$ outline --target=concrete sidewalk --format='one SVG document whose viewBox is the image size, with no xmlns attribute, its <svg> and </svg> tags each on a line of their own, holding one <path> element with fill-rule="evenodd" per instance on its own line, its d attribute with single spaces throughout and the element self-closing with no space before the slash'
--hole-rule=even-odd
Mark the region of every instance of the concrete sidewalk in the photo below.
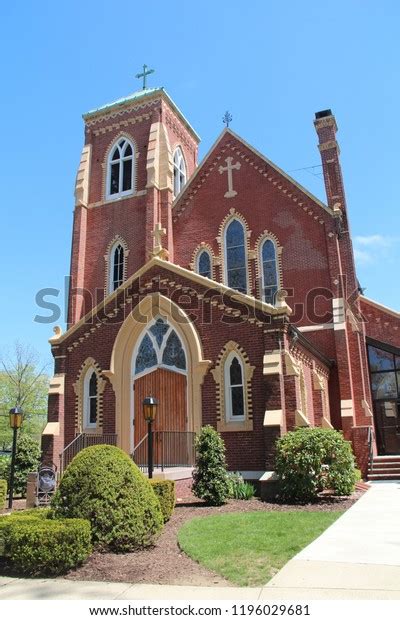
<svg viewBox="0 0 400 620">
<path fill-rule="evenodd" d="M 318 538 L 295 557 L 265 586 L 256 588 L 178 586 L 96 582 L 81 582 L 62 579 L 17 579 L 0 577 L 0 600 L 28 599 L 33 600 L 59 599 L 64 600 L 183 600 L 190 601 L 229 600 L 233 601 L 248 600 L 260 600 L 377 599 L 400 599 L 400 482 L 377 482 L 371 484 L 371 489 L 351 508 Z"/>
<path fill-rule="evenodd" d="M 353 599 L 400 599 L 400 482 L 371 482 L 371 489 L 365 493 L 363 497 L 317 539 L 286 564 L 284 568 L 267 584 L 263 591 L 263 596 L 270 592 L 275 596 L 280 591 L 282 598 L 317 599 L 322 598 Z"/>
</svg>

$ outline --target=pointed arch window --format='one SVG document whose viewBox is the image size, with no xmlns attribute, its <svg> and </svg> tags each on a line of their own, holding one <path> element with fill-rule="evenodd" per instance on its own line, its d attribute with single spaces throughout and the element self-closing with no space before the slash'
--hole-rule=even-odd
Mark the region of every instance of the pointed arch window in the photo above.
<svg viewBox="0 0 400 620">
<path fill-rule="evenodd" d="M 174 167 L 174 193 L 175 197 L 179 194 L 186 182 L 186 166 L 182 151 L 180 147 L 177 147 L 174 153 L 173 161 Z"/>
<path fill-rule="evenodd" d="M 278 279 L 277 264 L 276 247 L 274 243 L 271 239 L 265 239 L 261 247 L 261 254 L 260 259 L 261 263 L 262 283 L 262 296 L 264 301 L 273 305 L 275 304 L 275 299 L 278 288 Z"/>
<path fill-rule="evenodd" d="M 110 267 L 109 270 L 109 293 L 111 293 L 117 289 L 123 282 L 124 278 L 124 265 L 125 255 L 124 248 L 121 243 L 117 243 L 111 248 L 109 262 Z"/>
<path fill-rule="evenodd" d="M 159 317 L 149 328 L 144 335 L 141 341 L 135 358 L 134 371 L 136 375 L 157 367 L 162 367 L 180 372 L 186 372 L 187 368 L 186 354 L 182 343 L 176 332 L 163 318 Z"/>
<path fill-rule="evenodd" d="M 93 368 L 86 373 L 84 384 L 84 428 L 94 428 L 97 426 L 98 410 L 98 381 L 97 374 Z"/>
<path fill-rule="evenodd" d="M 120 138 L 111 150 L 108 161 L 107 190 L 107 198 L 114 198 L 121 197 L 133 193 L 134 183 L 134 149 L 132 143 L 125 138 Z"/>
<path fill-rule="evenodd" d="M 212 279 L 212 265 L 210 253 L 206 250 L 201 250 L 198 255 L 197 260 L 197 272 L 201 275 L 208 278 Z"/>
<path fill-rule="evenodd" d="M 246 254 L 245 231 L 243 224 L 237 219 L 233 219 L 226 228 L 225 235 L 225 254 L 226 276 L 227 286 L 245 293 L 247 292 L 247 265 Z"/>
<path fill-rule="evenodd" d="M 245 402 L 244 393 L 243 366 L 241 360 L 236 354 L 233 353 L 227 357 L 225 364 L 225 393 L 226 415 L 227 421 L 243 421 L 245 418 Z"/>
</svg>

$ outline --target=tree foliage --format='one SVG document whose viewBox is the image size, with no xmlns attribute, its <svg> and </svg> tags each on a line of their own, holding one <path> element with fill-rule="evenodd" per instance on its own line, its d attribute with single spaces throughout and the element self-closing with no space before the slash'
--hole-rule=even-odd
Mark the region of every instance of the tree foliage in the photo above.
<svg viewBox="0 0 400 620">
<path fill-rule="evenodd" d="M 11 408 L 18 406 L 24 410 L 24 421 L 20 432 L 35 437 L 38 441 L 46 422 L 47 410 L 47 399 L 49 379 L 45 371 L 47 365 L 39 364 L 39 356 L 32 347 L 16 342 L 11 353 L 1 353 L 0 358 L 0 450 L 10 450 L 12 442 L 12 432 L 9 426 L 8 412 Z"/>
<path fill-rule="evenodd" d="M 204 500 L 212 505 L 223 505 L 230 496 L 230 487 L 226 467 L 224 441 L 218 432 L 211 426 L 207 425 L 201 429 L 200 435 L 196 439 L 196 465 L 193 475 L 193 484 L 192 488 L 194 495 Z"/>
</svg>

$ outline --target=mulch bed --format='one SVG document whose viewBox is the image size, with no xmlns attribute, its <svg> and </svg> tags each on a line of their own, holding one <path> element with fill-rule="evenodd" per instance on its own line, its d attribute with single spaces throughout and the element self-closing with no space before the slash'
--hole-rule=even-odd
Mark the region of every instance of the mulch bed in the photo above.
<svg viewBox="0 0 400 620">
<path fill-rule="evenodd" d="M 154 547 L 133 553 L 124 554 L 104 553 L 94 553 L 83 566 L 67 574 L 65 578 L 74 580 L 119 581 L 133 583 L 208 586 L 212 585 L 231 586 L 232 584 L 217 574 L 201 566 L 183 553 L 179 548 L 177 542 L 177 532 L 184 523 L 195 517 L 236 512 L 269 511 L 331 511 L 346 510 L 356 502 L 364 491 L 358 490 L 349 498 L 324 497 L 315 503 L 299 506 L 262 502 L 256 498 L 248 501 L 232 500 L 222 507 L 211 507 L 191 496 L 178 502 L 171 520 L 166 525 Z"/>
</svg>

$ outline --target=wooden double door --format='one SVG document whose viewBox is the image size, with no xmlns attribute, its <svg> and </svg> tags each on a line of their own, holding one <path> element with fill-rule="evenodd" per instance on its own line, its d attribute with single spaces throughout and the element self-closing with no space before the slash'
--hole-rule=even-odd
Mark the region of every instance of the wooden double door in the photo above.
<svg viewBox="0 0 400 620">
<path fill-rule="evenodd" d="M 162 368 L 158 368 L 134 380 L 134 447 L 138 446 L 148 432 L 147 424 L 144 419 L 142 405 L 144 398 L 152 396 L 158 400 L 157 415 L 153 423 L 154 439 L 154 461 L 156 466 L 162 462 L 164 466 L 185 464 L 188 458 L 186 454 L 187 430 L 187 379 L 185 374 L 172 371 Z M 147 448 L 144 444 L 142 454 L 145 461 L 147 452 Z"/>
</svg>

